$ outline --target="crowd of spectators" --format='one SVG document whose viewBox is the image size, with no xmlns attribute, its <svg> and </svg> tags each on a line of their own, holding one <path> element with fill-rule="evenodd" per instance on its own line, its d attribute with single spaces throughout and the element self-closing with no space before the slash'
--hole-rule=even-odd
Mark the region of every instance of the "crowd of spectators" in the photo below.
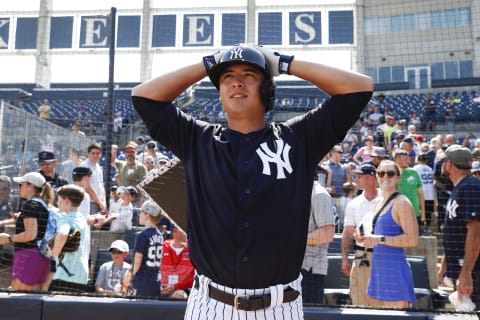
<svg viewBox="0 0 480 320">
<path fill-rule="evenodd" d="M 95 275 L 90 271 L 90 278 L 85 275 L 86 263 L 92 253 L 90 230 L 109 231 L 123 239 L 126 233 L 135 228 L 153 230 L 156 245 L 153 269 L 151 268 L 151 250 L 141 251 L 136 244 L 134 250 L 145 257 L 143 263 L 150 268 L 148 274 L 155 273 L 157 290 L 141 290 L 138 286 L 140 279 L 136 274 L 140 269 L 139 263 L 143 260 L 134 259 L 131 270 L 123 275 L 131 278 L 119 289 L 113 287 L 108 275 L 102 274 L 102 283 L 108 283 L 105 289 L 93 288 L 96 293 L 122 295 L 129 294 L 152 297 L 168 296 L 186 298 L 188 288 L 182 288 L 184 294 L 173 295 L 163 284 L 175 285 L 175 274 L 161 282 L 160 264 L 162 253 L 162 243 L 180 231 L 173 231 L 173 225 L 168 219 L 163 217 L 159 207 L 152 213 L 151 205 L 146 207 L 146 196 L 140 193 L 136 186 L 143 180 L 150 171 L 155 171 L 169 161 L 169 157 L 163 154 L 157 147 L 157 143 L 145 135 L 141 135 L 134 141 L 129 141 L 124 147 L 112 146 L 112 177 L 109 204 L 105 188 L 105 147 L 93 141 L 85 150 L 71 149 L 70 158 L 60 160 L 55 148 L 39 151 L 36 157 L 31 157 L 31 168 L 37 168 L 20 177 L 2 175 L 5 190 L 17 189 L 17 185 L 12 184 L 12 177 L 21 184 L 20 194 L 12 193 L 2 198 L 5 210 L 0 225 L 5 232 L 7 226 L 16 224 L 14 233 L 0 233 L 0 243 L 15 242 L 11 288 L 19 290 L 36 290 L 74 292 L 79 293 L 91 290 L 88 286 L 89 281 L 95 281 Z M 49 214 L 41 214 L 30 208 L 44 208 L 39 203 L 44 203 L 60 214 L 55 216 L 55 220 L 59 222 L 56 233 L 65 232 L 60 225 L 81 226 L 81 246 L 73 253 L 63 253 L 64 239 L 57 245 L 51 248 L 52 257 L 44 257 L 40 252 L 36 242 L 46 234 L 47 222 Z M 29 263 L 30 256 L 34 256 L 37 262 L 42 262 L 45 267 L 33 274 L 29 267 L 21 267 Z M 178 236 L 174 245 L 186 247 L 186 241 Z M 189 256 L 181 251 L 177 252 L 183 255 L 182 260 L 169 259 L 169 262 L 187 261 Z M 112 259 L 116 262 L 118 248 L 111 247 Z M 146 235 L 143 243 L 147 245 L 151 242 L 150 235 Z M 186 276 L 193 278 L 193 272 L 184 272 L 181 277 Z M 68 190 L 63 196 L 57 195 L 57 190 Z M 43 189 L 43 185 L 49 186 L 48 198 Z M 177 281 L 190 281 L 177 276 Z M 144 212 L 149 213 L 150 219 L 145 219 Z M 75 124 L 74 133 L 81 132 Z M 12 161 L 12 166 L 17 167 L 18 163 Z M 76 265 L 82 268 L 75 271 Z M 27 199 L 30 207 L 25 205 Z"/>
<path fill-rule="evenodd" d="M 460 139 L 454 136 L 455 117 L 451 109 L 445 116 L 450 133 L 433 135 L 438 115 L 431 114 L 420 119 L 414 111 L 409 119 L 397 119 L 388 106 L 383 104 L 381 98 L 371 102 L 360 119 L 359 130 L 349 130 L 342 142 L 335 146 L 318 165 L 318 184 L 323 186 L 332 199 L 337 234 L 344 232 L 344 222 L 351 240 L 354 232 L 351 221 L 347 222 L 346 210 L 349 204 L 358 194 L 360 184 L 358 178 L 371 176 L 364 163 L 377 167 L 384 159 L 392 159 L 400 169 L 400 180 L 412 181 L 402 176 L 407 172 L 420 179 L 415 186 L 407 185 L 403 192 L 413 205 L 415 215 L 422 234 L 431 234 L 433 230 L 442 232 L 448 197 L 454 186 L 440 174 L 445 151 L 451 145 L 459 143 L 470 150 L 474 160 L 471 171 L 476 177 L 480 177 L 480 139 L 472 133 Z M 54 145 L 38 152 L 38 157 L 34 157 L 31 152 L 27 153 L 27 159 L 32 169 L 39 165 L 39 172 L 55 191 L 65 185 L 75 182 L 75 171 L 77 167 L 87 168 L 89 181 L 81 186 L 90 205 L 88 211 L 91 217 L 85 221 L 92 229 L 124 232 L 147 222 L 147 229 L 152 228 L 155 240 L 162 236 L 162 241 L 156 243 L 155 248 L 160 247 L 163 240 L 178 234 L 169 244 L 174 252 L 188 255 L 185 238 L 180 236 L 171 222 L 155 218 L 159 215 L 144 203 L 145 199 L 135 186 L 149 174 L 168 162 L 170 156 L 160 150 L 160 146 L 145 133 L 141 133 L 134 141 L 128 141 L 124 147 L 112 146 L 112 176 L 109 205 L 105 188 L 105 146 L 94 142 L 85 150 L 72 148 L 68 157 Z M 148 241 L 144 239 L 144 247 L 135 247 L 133 254 L 133 267 L 124 263 L 125 258 L 133 252 L 129 248 L 117 243 L 111 245 L 112 263 L 100 270 L 118 268 L 115 281 L 108 280 L 108 272 L 103 271 L 102 279 L 96 287 L 96 293 L 112 295 L 138 294 L 142 296 L 166 296 L 187 298 L 188 288 L 177 286 L 179 280 L 177 274 L 162 277 L 160 272 L 162 257 L 155 255 L 155 272 L 149 271 L 149 278 L 159 287 L 146 290 L 139 277 L 133 276 L 141 270 L 141 265 L 148 262 L 144 258 Z M 15 168 L 23 155 L 10 144 L 2 158 L 2 164 Z M 52 289 L 59 290 L 65 285 L 65 291 L 87 290 L 84 286 L 72 285 L 67 281 L 55 281 Z M 13 209 L 2 218 L 9 220 L 20 207 L 18 199 L 5 202 Z M 78 121 L 72 127 L 73 136 L 85 136 Z M 12 282 L 12 287 L 23 289 L 38 289 L 21 282 Z M 362 251 L 358 263 L 368 258 L 368 265 L 372 263 L 371 256 Z M 345 260 L 344 273 L 350 275 L 352 266 Z M 431 100 L 425 108 L 433 112 L 435 104 Z M 0 180 L 10 187 L 11 181 L 6 177 Z M 414 191 L 418 196 L 410 198 L 407 191 Z M 433 191 L 429 189 L 428 196 L 425 188 L 427 184 L 432 186 Z M 56 196 L 49 205 L 56 206 Z M 44 142 L 39 148 L 50 145 Z M 118 134 L 121 129 L 119 124 L 116 129 Z M 37 232 L 42 233 L 41 224 Z M 359 286 L 365 288 L 366 282 Z M 79 148 L 80 144 L 71 145 Z M 3 228 L 7 223 L 0 223 Z M 312 265 L 309 272 L 315 269 Z M 428 131 L 432 137 L 427 137 Z"/>
</svg>

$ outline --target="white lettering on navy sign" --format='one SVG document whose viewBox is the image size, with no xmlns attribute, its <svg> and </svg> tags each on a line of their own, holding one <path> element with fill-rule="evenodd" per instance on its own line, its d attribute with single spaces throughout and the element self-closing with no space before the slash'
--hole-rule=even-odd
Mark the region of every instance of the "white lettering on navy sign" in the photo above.
<svg viewBox="0 0 480 320">
<path fill-rule="evenodd" d="M 447 204 L 446 209 L 448 216 L 449 219 L 453 219 L 457 217 L 457 215 L 456 211 L 459 205 L 458 204 L 456 201 L 457 200 L 448 200 Z"/>
<path fill-rule="evenodd" d="M 293 170 L 290 163 L 289 154 L 291 147 L 288 143 L 286 143 L 282 140 L 275 140 L 276 147 L 276 151 L 272 151 L 268 146 L 266 142 L 262 143 L 256 152 L 262 161 L 263 167 L 262 174 L 267 175 L 271 175 L 270 163 L 277 165 L 277 179 L 285 179 L 286 177 L 285 171 L 290 174 Z"/>
<path fill-rule="evenodd" d="M 211 23 L 211 16 L 208 15 L 204 16 L 188 16 L 184 17 L 188 20 L 188 38 L 185 43 L 187 45 L 207 45 L 212 44 L 212 34 L 207 34 L 208 27 Z M 205 40 L 199 40 L 203 38 Z"/>
<path fill-rule="evenodd" d="M 85 26 L 85 40 L 81 47 L 102 47 L 106 46 L 107 42 L 107 34 L 104 32 L 102 35 L 102 25 L 104 31 L 107 27 L 107 18 L 97 17 L 93 17 L 89 18 L 84 16 Z"/>
<path fill-rule="evenodd" d="M 0 48 L 7 48 L 8 46 L 8 44 L 3 37 L 2 38 L 0 34 Z M 0 19 L 0 29 L 1 29 L 7 25 L 9 24 L 9 19 Z"/>
<path fill-rule="evenodd" d="M 299 14 L 299 15 L 295 17 L 295 26 L 309 36 L 305 38 L 301 37 L 298 32 L 295 32 L 295 36 L 294 39 L 295 43 L 301 42 L 304 43 L 308 43 L 315 39 L 316 35 L 316 32 L 313 26 L 312 26 L 314 22 L 314 18 L 313 14 Z M 304 20 L 307 20 L 311 23 L 305 23 Z"/>
</svg>

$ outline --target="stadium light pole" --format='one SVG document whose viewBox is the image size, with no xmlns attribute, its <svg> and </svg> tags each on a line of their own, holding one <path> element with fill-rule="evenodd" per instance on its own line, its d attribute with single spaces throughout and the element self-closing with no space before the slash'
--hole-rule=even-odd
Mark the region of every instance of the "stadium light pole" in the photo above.
<svg viewBox="0 0 480 320">
<path fill-rule="evenodd" d="M 114 64 L 115 53 L 116 21 L 116 8 L 112 6 L 110 16 L 109 48 L 109 77 L 107 95 L 106 113 L 107 125 L 105 149 L 105 178 L 106 202 L 106 206 L 108 207 L 110 198 L 111 176 L 111 161 L 112 157 L 111 150 L 113 130 L 114 100 Z"/>
</svg>

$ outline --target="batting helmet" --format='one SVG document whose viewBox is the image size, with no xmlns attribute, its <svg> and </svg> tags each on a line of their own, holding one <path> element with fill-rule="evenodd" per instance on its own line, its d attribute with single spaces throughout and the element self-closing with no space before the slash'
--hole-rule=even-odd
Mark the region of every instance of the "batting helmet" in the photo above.
<svg viewBox="0 0 480 320">
<path fill-rule="evenodd" d="M 261 86 L 260 93 L 266 112 L 274 107 L 275 97 L 275 89 L 276 87 L 272 76 L 268 66 L 268 62 L 262 52 L 255 48 L 250 46 L 245 46 L 237 45 L 225 51 L 218 63 L 211 68 L 208 73 L 209 78 L 218 90 L 219 88 L 219 79 L 227 67 L 236 64 L 245 64 L 250 65 L 256 68 L 264 74 L 265 79 Z"/>
</svg>

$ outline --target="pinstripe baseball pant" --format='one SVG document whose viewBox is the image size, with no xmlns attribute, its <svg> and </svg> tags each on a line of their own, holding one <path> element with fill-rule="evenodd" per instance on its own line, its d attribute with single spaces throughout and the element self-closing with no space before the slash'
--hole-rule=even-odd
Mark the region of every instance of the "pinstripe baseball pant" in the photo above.
<svg viewBox="0 0 480 320">
<path fill-rule="evenodd" d="M 301 293 L 301 281 L 302 279 L 301 274 L 298 278 L 290 283 L 283 285 L 272 286 L 268 288 L 256 289 L 240 289 L 223 286 L 213 282 L 208 278 L 204 276 L 197 276 L 198 285 L 194 285 L 188 299 L 184 320 L 262 320 L 300 320 L 304 319 L 301 294 L 296 300 L 287 303 L 283 303 L 283 290 L 289 286 Z M 221 302 L 209 297 L 209 286 L 213 287 L 233 295 L 258 295 L 271 294 L 271 303 L 270 307 L 253 311 L 240 310 L 230 305 Z"/>
</svg>

